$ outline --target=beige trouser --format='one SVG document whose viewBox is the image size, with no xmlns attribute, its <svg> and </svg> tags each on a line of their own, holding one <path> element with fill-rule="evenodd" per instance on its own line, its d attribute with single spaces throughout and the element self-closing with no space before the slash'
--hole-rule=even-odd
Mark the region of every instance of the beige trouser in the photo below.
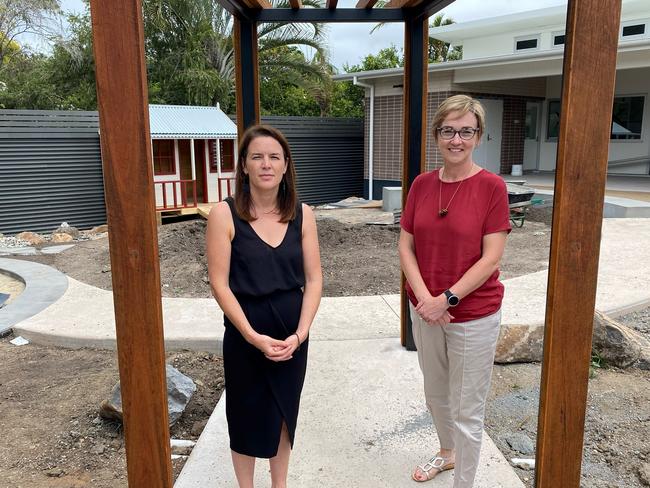
<svg viewBox="0 0 650 488">
<path fill-rule="evenodd" d="M 474 321 L 431 326 L 422 320 L 411 303 L 410 308 L 413 327 L 413 336 L 418 352 L 418 359 L 424 378 L 424 387 L 427 406 L 433 418 L 441 448 L 455 449 L 454 488 L 472 488 L 479 460 L 486 398 L 489 390 L 496 345 L 500 327 L 501 311 Z"/>
</svg>

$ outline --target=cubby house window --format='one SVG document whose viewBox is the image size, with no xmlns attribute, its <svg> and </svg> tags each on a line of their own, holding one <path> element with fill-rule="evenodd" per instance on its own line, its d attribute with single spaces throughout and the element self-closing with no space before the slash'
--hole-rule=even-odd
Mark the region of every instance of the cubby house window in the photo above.
<svg viewBox="0 0 650 488">
<path fill-rule="evenodd" d="M 164 139 L 162 140 L 157 140 L 153 141 L 153 155 L 154 175 L 174 175 L 176 171 L 174 159 L 174 140 Z"/>
<path fill-rule="evenodd" d="M 614 99 L 612 114 L 612 120 L 610 140 L 641 140 L 643 115 L 645 100 L 645 96 L 621 96 Z M 560 110 L 560 100 L 552 100 L 548 102 L 547 127 L 547 139 L 552 140 L 557 139 L 559 132 Z"/>
<path fill-rule="evenodd" d="M 520 51 L 535 50 L 539 48 L 539 35 L 535 36 L 531 36 L 518 38 L 515 38 L 515 51 Z"/>
<path fill-rule="evenodd" d="M 219 143 L 221 159 L 221 172 L 232 172 L 234 169 L 234 140 L 230 139 L 221 139 Z"/>
<path fill-rule="evenodd" d="M 639 24 L 629 25 L 622 27 L 622 37 L 639 36 L 645 34 L 646 30 L 646 26 L 643 22 Z"/>
<path fill-rule="evenodd" d="M 234 139 L 222 139 L 218 141 L 210 141 L 209 148 L 210 172 L 217 173 L 218 163 L 216 150 L 218 145 L 221 164 L 220 169 L 221 172 L 230 172 L 234 171 L 234 164 L 235 160 L 234 149 Z"/>
</svg>

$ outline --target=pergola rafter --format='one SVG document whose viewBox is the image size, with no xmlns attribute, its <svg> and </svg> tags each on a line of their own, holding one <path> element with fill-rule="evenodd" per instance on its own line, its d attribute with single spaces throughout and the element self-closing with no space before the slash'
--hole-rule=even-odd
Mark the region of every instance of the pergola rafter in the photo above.
<svg viewBox="0 0 650 488">
<path fill-rule="evenodd" d="M 561 116 L 551 250 L 537 450 L 536 488 L 579 488 L 592 327 L 615 71 L 621 0 L 569 0 L 568 7 Z M 118 354 L 123 404 L 128 476 L 130 487 L 172 488 L 168 435 L 161 297 L 153 189 L 142 15 L 140 0 L 91 0 L 91 7 L 102 152 L 109 233 Z M 257 50 L 257 23 L 262 22 L 405 22 L 405 60 L 403 154 L 403 199 L 415 177 L 425 169 L 428 17 L 454 0 L 391 0 L 386 8 L 373 8 L 377 0 L 359 0 L 355 9 L 337 9 L 337 0 L 327 0 L 326 8 L 304 8 L 300 0 L 290 0 L 291 9 L 275 9 L 268 0 L 218 0 L 233 15 L 236 62 L 237 122 L 239 133 L 260 120 Z M 402 345 L 413 348 L 405 296 L 402 287 Z"/>
</svg>

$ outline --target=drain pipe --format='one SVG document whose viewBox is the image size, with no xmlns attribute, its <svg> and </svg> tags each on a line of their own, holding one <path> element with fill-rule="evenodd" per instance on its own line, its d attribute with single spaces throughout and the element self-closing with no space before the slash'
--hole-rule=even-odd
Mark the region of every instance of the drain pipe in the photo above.
<svg viewBox="0 0 650 488">
<path fill-rule="evenodd" d="M 353 76 L 353 83 L 354 85 L 370 89 L 370 105 L 369 128 L 369 149 L 368 160 L 369 164 L 368 171 L 369 178 L 368 189 L 369 200 L 373 200 L 373 174 L 374 152 L 374 100 L 375 86 L 372 84 L 368 84 L 358 81 L 357 76 Z"/>
</svg>

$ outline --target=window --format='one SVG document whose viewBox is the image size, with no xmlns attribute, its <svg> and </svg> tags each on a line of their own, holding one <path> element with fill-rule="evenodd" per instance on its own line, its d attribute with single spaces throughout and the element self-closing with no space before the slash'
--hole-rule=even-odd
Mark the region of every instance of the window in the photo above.
<svg viewBox="0 0 650 488">
<path fill-rule="evenodd" d="M 209 149 L 210 171 L 216 174 L 218 162 L 216 149 L 218 143 L 221 164 L 220 171 L 223 172 L 230 172 L 234 171 L 235 164 L 234 145 L 234 139 L 222 139 L 217 141 L 209 141 Z"/>
<path fill-rule="evenodd" d="M 622 30 L 622 37 L 624 37 L 642 35 L 645 33 L 645 24 L 634 24 L 636 25 L 632 25 L 624 26 Z"/>
<path fill-rule="evenodd" d="M 547 136 L 548 139 L 556 139 L 559 135 L 560 109 L 560 100 L 551 100 L 548 104 Z"/>
<path fill-rule="evenodd" d="M 612 122 L 610 140 L 641 140 L 643 115 L 645 100 L 645 96 L 624 96 L 614 98 L 612 114 Z M 556 139 L 559 134 L 560 108 L 560 100 L 550 100 L 548 104 L 547 135 L 547 139 Z"/>
<path fill-rule="evenodd" d="M 618 97 L 614 99 L 611 135 L 611 139 L 616 140 L 637 140 L 641 139 L 641 134 L 644 103 L 644 96 L 634 96 L 632 97 Z"/>
<path fill-rule="evenodd" d="M 553 47 L 563 46 L 565 43 L 565 34 L 560 34 L 558 35 L 554 35 L 553 38 Z"/>
<path fill-rule="evenodd" d="M 153 140 L 153 153 L 154 175 L 175 175 L 176 171 L 174 159 L 174 140 L 164 139 L 166 140 Z"/>
<path fill-rule="evenodd" d="M 221 171 L 226 172 L 230 172 L 234 170 L 234 140 L 230 139 L 223 139 L 219 141 L 221 160 Z"/>
<path fill-rule="evenodd" d="M 530 38 L 531 37 L 525 38 L 515 39 L 515 50 L 518 51 L 524 50 L 537 49 L 539 45 L 539 37 L 538 36 Z"/>
</svg>

